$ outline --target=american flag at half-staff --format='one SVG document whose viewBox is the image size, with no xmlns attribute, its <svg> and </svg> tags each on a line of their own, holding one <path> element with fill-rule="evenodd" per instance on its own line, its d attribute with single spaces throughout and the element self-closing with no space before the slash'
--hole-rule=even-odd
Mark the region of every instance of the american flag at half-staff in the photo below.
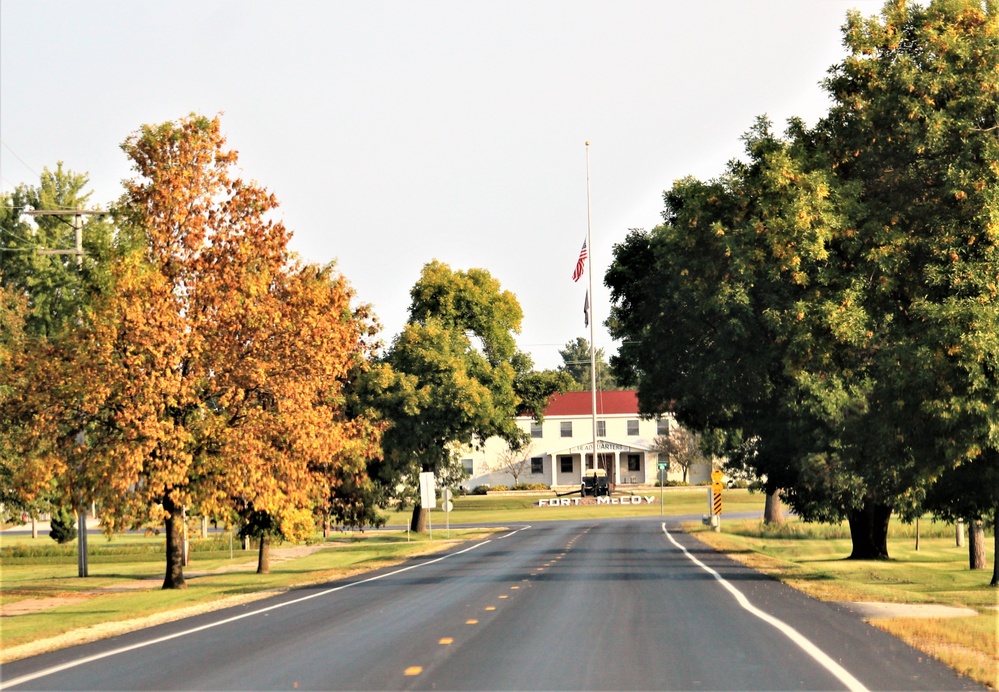
<svg viewBox="0 0 999 692">
<path fill-rule="evenodd" d="M 572 276 L 574 282 L 579 280 L 582 276 L 584 272 L 586 259 L 587 259 L 587 248 L 586 241 L 584 241 Z"/>
</svg>

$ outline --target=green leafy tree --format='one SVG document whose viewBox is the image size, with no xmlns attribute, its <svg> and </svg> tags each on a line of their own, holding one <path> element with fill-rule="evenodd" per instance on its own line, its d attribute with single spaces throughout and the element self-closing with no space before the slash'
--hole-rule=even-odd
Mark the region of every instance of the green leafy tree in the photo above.
<svg viewBox="0 0 999 692">
<path fill-rule="evenodd" d="M 999 454 L 993 448 L 971 460 L 948 470 L 929 488 L 924 506 L 940 518 L 953 522 L 965 520 L 973 532 L 977 524 L 979 534 L 983 522 L 992 522 L 995 547 L 999 549 Z M 984 566 L 984 543 L 981 539 L 976 546 L 969 543 L 969 557 L 972 568 Z M 999 559 L 994 559 L 992 579 L 990 585 L 994 587 L 999 586 Z"/>
<path fill-rule="evenodd" d="M 589 391 L 592 385 L 590 344 L 587 339 L 578 336 L 575 340 L 566 343 L 563 349 L 558 350 L 563 363 L 558 369 L 572 378 L 573 384 L 572 391 Z M 597 376 L 596 381 L 597 391 L 605 391 L 619 389 L 609 366 L 603 349 L 597 349 L 594 355 Z"/>
<path fill-rule="evenodd" d="M 58 543 L 63 544 L 71 542 L 77 538 L 77 532 L 74 514 L 71 510 L 63 506 L 59 506 L 52 511 L 50 522 L 50 537 Z"/>
<path fill-rule="evenodd" d="M 12 193 L 4 193 L 0 199 L 0 281 L 10 290 L 24 295 L 29 303 L 25 327 L 34 336 L 55 337 L 78 320 L 91 288 L 102 283 L 101 274 L 105 271 L 113 233 L 111 224 L 104 217 L 89 215 L 80 217 L 84 255 L 79 264 L 75 256 L 68 254 L 55 255 L 38 253 L 45 250 L 72 250 L 75 244 L 74 217 L 67 215 L 34 216 L 34 224 L 27 222 L 29 211 L 69 212 L 88 208 L 91 193 L 86 191 L 88 176 L 64 169 L 61 161 L 54 171 L 44 168 L 38 186 L 18 185 Z"/>
<path fill-rule="evenodd" d="M 384 461 L 378 467 L 381 482 L 390 489 L 405 481 L 412 488 L 420 471 L 442 472 L 456 465 L 456 451 L 463 446 L 477 446 L 496 435 L 518 449 L 527 441 L 527 434 L 516 425 L 515 416 L 528 411 L 541 418 L 549 398 L 565 381 L 555 374 L 531 374 L 531 359 L 517 349 L 514 338 L 519 331 L 522 311 L 514 295 L 501 289 L 499 282 L 483 269 L 455 270 L 436 260 L 425 266 L 411 293 L 409 320 L 380 363 L 367 375 L 363 399 L 376 408 L 389 424 L 383 436 Z M 425 531 L 426 511 L 418 504 L 414 507 L 412 529 Z"/>
<path fill-rule="evenodd" d="M 893 510 L 914 514 L 927 485 L 945 469 L 966 463 L 996 447 L 997 344 L 996 251 L 999 190 L 997 105 L 999 50 L 995 7 L 971 0 L 920 5 L 889 1 L 880 17 L 865 19 L 851 12 L 844 33 L 849 57 L 831 70 L 826 86 L 834 100 L 830 114 L 810 130 L 792 120 L 786 138 L 773 137 L 763 122 L 747 137 L 748 163 L 733 162 L 724 178 L 709 183 L 681 180 L 667 195 L 666 225 L 650 233 L 634 233 L 619 248 L 607 279 L 617 303 L 609 324 L 626 341 L 615 364 L 620 377 L 640 382 L 640 400 L 646 412 L 660 412 L 675 404 L 679 420 L 701 431 L 721 429 L 723 445 L 740 462 L 766 475 L 768 489 L 787 488 L 787 500 L 805 517 L 828 520 L 849 518 L 855 558 L 886 557 L 887 524 Z M 630 280 L 622 274 L 628 266 L 650 266 L 649 276 Z M 670 315 L 671 330 L 656 330 L 660 315 Z"/>
<path fill-rule="evenodd" d="M 823 333 L 825 316 L 840 313 L 835 267 L 826 260 L 843 222 L 839 193 L 835 194 L 827 173 L 810 169 L 809 157 L 769 132 L 769 123 L 762 119 L 746 138 L 748 163 L 733 162 L 724 177 L 705 183 L 690 178 L 678 181 L 666 195 L 665 224 L 650 231 L 633 231 L 615 250 L 615 259 L 605 278 L 614 302 L 609 323 L 612 334 L 624 342 L 613 362 L 621 381 L 638 384 L 640 407 L 648 414 L 674 413 L 683 426 L 704 436 L 708 450 L 767 478 L 767 492 L 794 487 L 793 504 L 804 517 L 837 521 L 856 506 L 852 477 L 845 469 L 836 416 L 825 415 L 839 403 L 854 401 L 856 395 L 840 377 L 815 378 L 806 368 L 815 349 L 814 333 Z M 836 476 L 816 475 L 807 483 L 797 462 L 805 457 L 840 470 Z M 669 330 L 661 329 L 662 315 L 670 315 Z M 649 272 L 632 272 L 634 266 L 649 267 Z"/>
<path fill-rule="evenodd" d="M 89 210 L 88 175 L 75 173 L 58 164 L 54 171 L 44 168 L 37 185 L 19 184 L 12 193 L 0 195 L 0 290 L 3 296 L 5 320 L 0 335 L 7 357 L 0 356 L 0 426 L 6 431 L 0 443 L 0 477 L 4 478 L 1 502 L 9 508 L 35 516 L 48 500 L 79 507 L 94 497 L 93 489 L 79 473 L 74 475 L 72 482 L 39 488 L 25 482 L 24 467 L 32 462 L 35 454 L 46 448 L 58 447 L 68 451 L 77 445 L 84 423 L 78 414 L 43 441 L 31 433 L 38 412 L 24 406 L 24 387 L 46 382 L 56 389 L 62 384 L 53 374 L 78 356 L 72 338 L 94 297 L 106 288 L 113 228 L 104 217 L 91 215 L 72 216 L 72 211 Z M 76 222 L 82 227 L 83 257 L 66 254 L 42 254 L 48 251 L 74 250 Z M 26 360 L 37 359 L 38 371 L 30 374 L 20 367 Z M 17 441 L 33 438 L 41 444 L 27 450 Z M 38 215 L 29 223 L 29 211 L 59 212 L 51 215 Z"/>
<path fill-rule="evenodd" d="M 866 412 L 852 426 L 855 444 L 867 450 L 872 462 L 863 472 L 869 488 L 886 495 L 920 497 L 929 483 L 949 468 L 991 455 L 999 442 L 999 370 L 999 309 L 996 268 L 999 264 L 999 79 L 999 13 L 994 3 L 965 0 L 920 4 L 887 2 L 880 17 L 866 19 L 852 12 L 844 33 L 850 56 L 832 71 L 826 85 L 835 102 L 830 113 L 815 129 L 815 143 L 827 152 L 838 177 L 859 189 L 855 241 L 846 257 L 856 276 L 867 278 L 858 300 L 867 316 L 870 390 Z M 908 501 L 911 512 L 918 512 L 918 502 Z"/>
</svg>

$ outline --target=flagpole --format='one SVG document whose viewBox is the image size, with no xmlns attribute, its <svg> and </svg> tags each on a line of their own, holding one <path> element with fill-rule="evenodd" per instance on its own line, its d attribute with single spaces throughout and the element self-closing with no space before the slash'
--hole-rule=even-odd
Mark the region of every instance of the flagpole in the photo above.
<svg viewBox="0 0 999 692">
<path fill-rule="evenodd" d="M 598 465 L 597 448 L 597 414 L 595 340 L 595 321 L 593 317 L 593 306 L 595 302 L 595 295 L 593 289 L 593 275 L 592 267 L 593 247 L 591 235 L 590 173 L 589 162 L 589 148 L 590 142 L 586 140 L 586 185 L 587 207 L 587 272 L 589 276 L 589 300 L 588 317 L 590 329 L 591 396 L 593 455 L 593 468 L 597 469 Z M 585 479 L 585 453 L 582 458 L 582 474 Z"/>
</svg>

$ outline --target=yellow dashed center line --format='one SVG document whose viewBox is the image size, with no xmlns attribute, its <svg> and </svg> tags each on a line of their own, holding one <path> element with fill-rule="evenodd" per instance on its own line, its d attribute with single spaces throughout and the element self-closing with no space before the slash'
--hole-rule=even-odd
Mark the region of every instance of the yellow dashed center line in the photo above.
<svg viewBox="0 0 999 692">
<path fill-rule="evenodd" d="M 513 590 L 516 590 L 520 588 L 519 586 L 515 585 L 510 587 L 512 591 Z"/>
<path fill-rule="evenodd" d="M 423 669 L 421 666 L 412 666 L 407 668 L 403 673 L 407 676 L 415 676 L 421 674 Z"/>
<path fill-rule="evenodd" d="M 492 611 L 496 610 L 496 607 L 494 606 L 488 606 L 484 609 L 487 611 Z"/>
<path fill-rule="evenodd" d="M 453 643 L 453 638 L 447 637 L 439 639 L 439 644 L 444 645 L 448 645 Z"/>
<path fill-rule="evenodd" d="M 499 598 L 502 599 L 507 599 L 508 597 L 508 595 L 504 594 L 503 595 L 499 595 Z"/>
<path fill-rule="evenodd" d="M 466 622 L 467 625 L 471 625 L 478 624 L 478 620 L 476 619 L 470 619 L 466 621 Z"/>
</svg>

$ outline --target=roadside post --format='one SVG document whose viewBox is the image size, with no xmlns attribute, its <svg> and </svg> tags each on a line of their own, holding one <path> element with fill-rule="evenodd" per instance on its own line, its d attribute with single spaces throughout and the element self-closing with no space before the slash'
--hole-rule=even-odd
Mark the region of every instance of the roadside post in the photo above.
<svg viewBox="0 0 999 692">
<path fill-rule="evenodd" d="M 442 492 L 442 506 L 445 513 L 447 537 L 449 540 L 450 536 L 449 515 L 453 508 L 452 497 L 452 492 L 450 488 L 445 488 Z"/>
<path fill-rule="evenodd" d="M 666 475 L 666 471 L 668 467 L 668 462 L 659 461 L 657 464 L 659 472 L 661 495 L 660 502 L 661 516 L 664 516 L 664 490 Z"/>
<path fill-rule="evenodd" d="M 433 540 L 431 512 L 429 510 L 436 508 L 436 482 L 434 472 L 420 472 L 419 477 L 421 507 L 428 509 L 427 519 L 430 536 L 430 540 Z"/>
<path fill-rule="evenodd" d="M 723 472 L 717 469 L 712 471 L 711 476 L 712 481 L 709 496 L 711 499 L 710 513 L 712 517 L 712 526 L 716 532 L 720 532 L 720 517 L 722 510 Z"/>
</svg>

